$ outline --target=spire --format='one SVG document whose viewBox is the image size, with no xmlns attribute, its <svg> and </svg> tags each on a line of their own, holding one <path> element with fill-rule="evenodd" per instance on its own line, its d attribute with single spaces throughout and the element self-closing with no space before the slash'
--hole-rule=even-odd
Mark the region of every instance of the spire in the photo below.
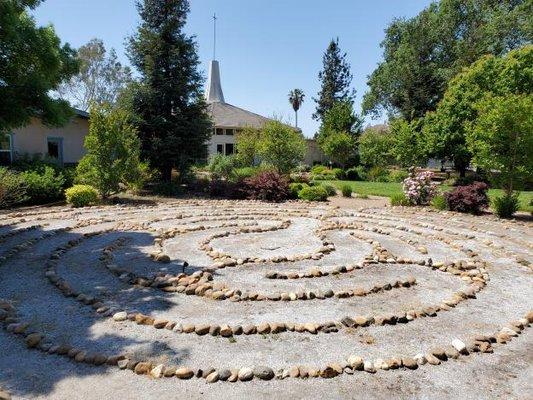
<svg viewBox="0 0 533 400">
<path fill-rule="evenodd" d="M 208 103 L 217 102 L 225 103 L 223 92 L 221 85 L 219 65 L 218 61 L 216 61 L 216 24 L 217 18 L 215 13 L 213 16 L 214 27 L 213 34 L 214 43 L 213 41 L 213 59 L 210 64 L 208 82 L 205 95 L 206 99 Z"/>
</svg>

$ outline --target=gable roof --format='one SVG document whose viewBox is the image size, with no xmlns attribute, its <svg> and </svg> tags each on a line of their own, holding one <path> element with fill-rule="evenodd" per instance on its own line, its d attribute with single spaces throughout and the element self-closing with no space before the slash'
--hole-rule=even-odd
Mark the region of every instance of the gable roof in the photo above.
<svg viewBox="0 0 533 400">
<path fill-rule="evenodd" d="M 208 104 L 208 110 L 215 126 L 233 127 L 240 128 L 250 127 L 257 128 L 261 128 L 268 122 L 272 120 L 262 116 L 227 103 L 219 102 L 213 102 Z"/>
</svg>

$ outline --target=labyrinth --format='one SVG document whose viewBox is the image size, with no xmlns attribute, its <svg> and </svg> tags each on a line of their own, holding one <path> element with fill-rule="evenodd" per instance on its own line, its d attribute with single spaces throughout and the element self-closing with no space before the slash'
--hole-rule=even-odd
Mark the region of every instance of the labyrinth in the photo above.
<svg viewBox="0 0 533 400">
<path fill-rule="evenodd" d="M 397 370 L 436 369 L 443 363 L 455 363 L 463 369 L 477 357 L 490 357 L 509 342 L 523 340 L 523 332 L 533 322 L 532 223 L 400 207 L 351 210 L 306 203 L 271 204 L 256 202 L 200 200 L 176 200 L 151 204 L 104 206 L 76 209 L 57 207 L 3 213 L 0 229 L 0 322 L 6 333 L 18 339 L 34 352 L 69 363 L 122 370 L 134 379 L 200 379 L 221 384 L 278 379 L 338 379 L 339 375 L 390 374 Z"/>
</svg>

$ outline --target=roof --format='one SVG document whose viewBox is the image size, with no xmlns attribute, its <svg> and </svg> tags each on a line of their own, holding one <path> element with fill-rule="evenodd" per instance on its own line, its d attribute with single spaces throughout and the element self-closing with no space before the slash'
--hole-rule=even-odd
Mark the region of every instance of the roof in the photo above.
<svg viewBox="0 0 533 400">
<path fill-rule="evenodd" d="M 213 102 L 208 104 L 208 110 L 213 120 L 215 126 L 233 127 L 240 128 L 250 127 L 257 128 L 261 128 L 268 122 L 272 120 L 262 116 L 227 103 L 219 102 Z"/>
<path fill-rule="evenodd" d="M 89 119 L 89 113 L 85 111 L 75 108 L 73 108 L 73 110 L 76 116 L 78 116 L 82 118 Z"/>
</svg>

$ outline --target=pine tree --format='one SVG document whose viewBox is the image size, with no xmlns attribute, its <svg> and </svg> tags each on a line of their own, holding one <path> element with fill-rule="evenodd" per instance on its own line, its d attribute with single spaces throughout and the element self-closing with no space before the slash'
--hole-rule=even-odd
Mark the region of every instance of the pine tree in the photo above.
<svg viewBox="0 0 533 400">
<path fill-rule="evenodd" d="M 179 172 L 180 178 L 184 176 L 195 160 L 205 158 L 207 153 L 207 142 L 211 134 L 212 125 L 206 110 L 206 104 L 202 94 L 203 78 L 198 70 L 199 61 L 194 36 L 188 36 L 183 31 L 189 10 L 189 2 L 185 0 L 138 0 L 137 5 L 142 21 L 136 33 L 129 39 L 128 54 L 132 65 L 136 67 L 140 74 L 140 83 L 132 86 L 130 97 L 130 106 L 137 117 L 143 157 L 147 158 L 152 166 L 160 171 L 163 180 L 170 181 L 173 167 Z"/>
<path fill-rule="evenodd" d="M 323 57 L 323 70 L 319 73 L 318 77 L 321 84 L 321 89 L 318 94 L 318 98 L 313 98 L 317 105 L 316 111 L 313 115 L 314 120 L 322 120 L 326 112 L 331 109 L 337 101 L 348 101 L 353 102 L 355 95 L 355 90 L 350 88 L 353 77 L 350 71 L 350 65 L 346 59 L 348 54 L 342 53 L 339 44 L 338 38 L 331 41 Z"/>
</svg>

